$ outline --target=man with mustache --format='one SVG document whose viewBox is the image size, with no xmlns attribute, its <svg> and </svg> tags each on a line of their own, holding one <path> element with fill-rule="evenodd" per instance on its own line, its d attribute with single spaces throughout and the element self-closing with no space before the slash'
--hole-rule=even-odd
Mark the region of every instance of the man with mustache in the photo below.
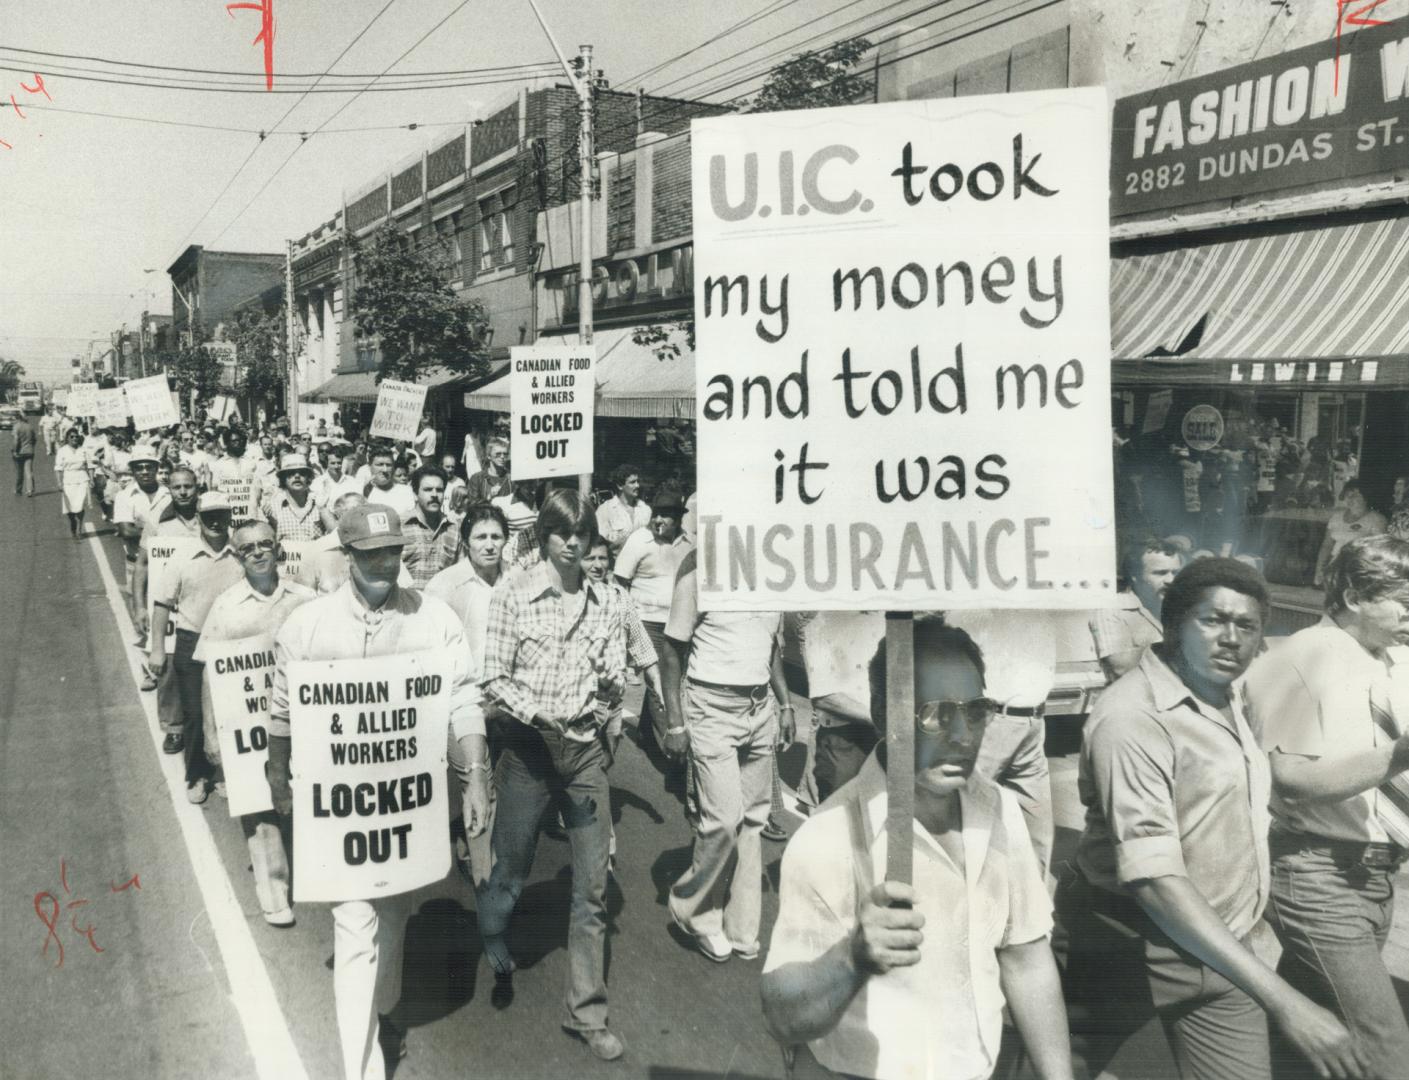
<svg viewBox="0 0 1409 1080">
<path fill-rule="evenodd" d="M 1006 1003 L 1038 1077 L 1057 1080 L 1072 1077 L 1063 999 L 1048 936 L 1052 927 L 1051 906 L 1016 798 L 974 770 L 985 731 L 998 706 L 985 693 L 985 666 L 979 649 L 965 632 L 928 618 L 914 627 L 914 763 L 913 884 L 886 881 L 888 796 L 884 740 L 866 760 L 860 771 L 793 835 L 782 862 L 779 909 L 761 986 L 765 1021 L 793 1059 L 797 1076 L 817 1076 L 814 1063 L 841 1075 L 865 1077 L 990 1077 L 997 1063 Z M 887 719 L 886 654 L 884 641 L 869 666 L 871 718 L 882 731 Z"/>
<path fill-rule="evenodd" d="M 1057 892 L 1058 917 L 1069 934 L 1066 1001 L 1092 1021 L 1073 1026 L 1092 1075 L 1098 1074 L 1123 1041 L 1155 1014 L 1165 1027 L 1181 1077 L 1191 1080 L 1264 1080 L 1271 1076 L 1268 1018 L 1324 1076 L 1362 1076 L 1363 1060 L 1342 1023 L 1261 962 L 1250 944 L 1269 897 L 1269 768 L 1234 687 L 1260 648 L 1270 603 L 1262 576 L 1239 560 L 1210 557 L 1189 564 L 1168 587 L 1162 605 L 1163 643 L 1145 650 L 1137 665 L 1102 694 L 1086 724 L 1077 785 L 1087 816 L 1077 855 L 1078 872 L 1063 880 Z"/>
</svg>

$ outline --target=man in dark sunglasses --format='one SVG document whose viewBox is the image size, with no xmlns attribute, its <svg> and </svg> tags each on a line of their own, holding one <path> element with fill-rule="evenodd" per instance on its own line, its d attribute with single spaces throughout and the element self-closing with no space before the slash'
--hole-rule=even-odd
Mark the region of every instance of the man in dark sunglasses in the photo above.
<svg viewBox="0 0 1409 1080">
<path fill-rule="evenodd" d="M 985 695 L 983 655 L 966 632 L 929 618 L 914 628 L 914 884 L 885 881 L 888 808 L 885 745 L 879 745 L 856 776 L 793 835 L 781 871 L 780 906 L 761 986 L 765 1018 L 801 1077 L 814 1065 L 848 1076 L 990 1076 L 997 1063 L 1006 1003 L 1037 1075 L 1049 1080 L 1072 1076 L 1064 1003 L 1048 936 L 1052 928 L 1051 905 L 1015 796 L 975 771 L 983 736 L 998 707 Z M 870 665 L 871 718 L 882 731 L 886 720 L 885 643 Z"/>
</svg>

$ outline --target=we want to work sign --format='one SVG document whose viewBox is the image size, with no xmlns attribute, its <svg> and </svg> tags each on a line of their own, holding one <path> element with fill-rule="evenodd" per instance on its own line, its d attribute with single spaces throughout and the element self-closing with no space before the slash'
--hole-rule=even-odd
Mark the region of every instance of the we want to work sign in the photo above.
<svg viewBox="0 0 1409 1080">
<path fill-rule="evenodd" d="M 1107 103 L 1099 88 L 712 118 L 692 122 L 701 605 L 707 609 L 756 610 L 1094 607 L 1115 588 L 1109 394 Z"/>
</svg>

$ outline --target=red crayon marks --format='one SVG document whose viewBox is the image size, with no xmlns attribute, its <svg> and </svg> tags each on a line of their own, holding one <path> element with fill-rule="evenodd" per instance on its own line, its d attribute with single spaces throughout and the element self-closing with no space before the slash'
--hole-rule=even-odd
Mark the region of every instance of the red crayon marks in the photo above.
<svg viewBox="0 0 1409 1080">
<path fill-rule="evenodd" d="M 19 85 L 20 89 L 29 94 L 41 94 L 52 103 L 52 98 L 45 86 L 43 75 L 35 73 L 33 87 L 20 80 Z M 28 118 L 15 94 L 11 93 L 9 97 L 10 106 L 19 120 L 27 122 Z M 0 145 L 9 150 L 13 149 L 12 144 L 0 137 Z M 0 103 L 1 108 L 4 103 Z"/>
<path fill-rule="evenodd" d="M 1386 0 L 1335 0 L 1337 11 L 1335 34 L 1336 47 L 1334 56 L 1333 77 L 1333 93 L 1339 94 L 1339 65 L 1342 26 L 1362 27 L 1385 25 L 1385 20 L 1370 18 L 1371 13 Z"/>
<path fill-rule="evenodd" d="M 54 967 L 62 968 L 65 957 L 64 944 L 59 932 L 63 927 L 62 914 L 69 913 L 68 926 L 74 934 L 85 940 L 94 953 L 101 954 L 106 951 L 96 940 L 97 929 L 89 914 L 80 910 L 92 903 L 88 898 L 80 897 L 64 900 L 47 890 L 34 894 L 33 905 L 35 914 L 46 929 L 40 952 L 43 957 L 50 958 L 52 945 Z M 141 890 L 140 876 L 135 874 L 124 884 L 110 883 L 110 892 L 117 893 L 133 888 Z M 68 881 L 66 860 L 60 860 L 60 886 L 65 899 L 74 893 Z M 80 915 L 85 922 L 80 926 Z"/>
<path fill-rule="evenodd" d="M 232 19 L 236 10 L 251 10 L 261 12 L 261 29 L 251 44 L 263 44 L 264 67 L 266 78 L 266 90 L 272 90 L 274 79 L 274 51 L 275 25 L 273 10 L 273 0 L 258 0 L 258 2 L 247 2 L 229 3 L 225 6 Z"/>
</svg>

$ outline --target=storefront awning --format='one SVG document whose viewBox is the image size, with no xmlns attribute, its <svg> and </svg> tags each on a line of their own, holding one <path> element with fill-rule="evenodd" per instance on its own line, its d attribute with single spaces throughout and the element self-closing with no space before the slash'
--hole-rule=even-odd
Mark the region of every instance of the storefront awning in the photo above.
<svg viewBox="0 0 1409 1080">
<path fill-rule="evenodd" d="M 306 403 L 338 402 L 343 403 L 374 403 L 378 400 L 377 372 L 373 371 L 339 372 L 329 380 L 310 390 L 300 394 L 299 401 Z M 456 381 L 469 379 L 470 375 L 445 369 L 437 369 L 419 382 L 433 389 Z"/>
<path fill-rule="evenodd" d="M 1239 384 L 1347 390 L 1409 386 L 1409 219 L 1391 219 L 1245 238 L 1113 259 L 1111 289 L 1113 377 L 1117 385 Z"/>
<path fill-rule="evenodd" d="M 597 360 L 595 416 L 639 418 L 690 418 L 694 416 L 695 394 L 694 356 L 678 332 L 670 340 L 680 351 L 678 356 L 658 359 L 653 346 L 637 345 L 632 339 L 633 328 L 617 328 L 596 332 Z M 510 411 L 510 375 L 507 373 L 478 390 L 465 394 L 465 408 L 504 412 Z M 551 344 L 554 338 L 542 338 L 539 344 Z"/>
</svg>

